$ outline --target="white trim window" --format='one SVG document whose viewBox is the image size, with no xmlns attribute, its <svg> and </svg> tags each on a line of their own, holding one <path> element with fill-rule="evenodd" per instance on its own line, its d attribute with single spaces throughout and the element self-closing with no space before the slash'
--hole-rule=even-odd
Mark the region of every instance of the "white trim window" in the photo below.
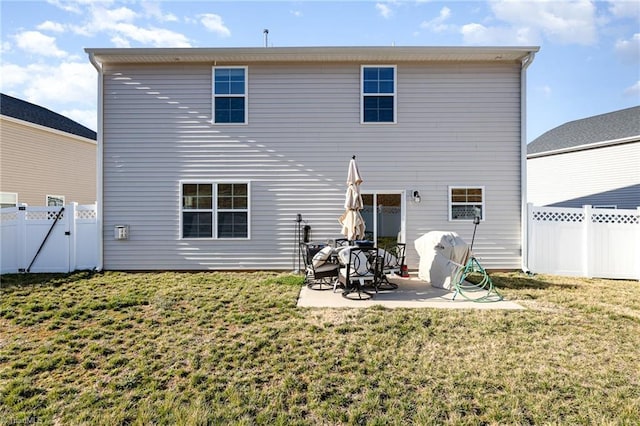
<svg viewBox="0 0 640 426">
<path fill-rule="evenodd" d="M 0 208 L 11 207 L 17 207 L 18 199 L 18 194 L 16 193 L 4 192 L 0 192 Z"/>
<path fill-rule="evenodd" d="M 46 195 L 46 206 L 64 206 L 65 204 L 65 197 L 61 195 Z"/>
<path fill-rule="evenodd" d="M 213 106 L 212 104 L 213 115 L 212 120 L 213 124 L 247 124 L 248 120 L 247 100 L 248 82 L 248 67 L 213 67 L 212 73 L 213 87 Z"/>
<path fill-rule="evenodd" d="M 361 123 L 396 123 L 397 98 L 396 93 L 396 65 L 361 65 Z"/>
<path fill-rule="evenodd" d="M 485 220 L 485 194 L 484 187 L 449 186 L 449 221 L 462 220 L 473 220 L 477 215 L 481 220 Z"/>
<path fill-rule="evenodd" d="M 249 182 L 201 182 L 181 182 L 181 237 L 187 239 L 249 239 Z"/>
</svg>

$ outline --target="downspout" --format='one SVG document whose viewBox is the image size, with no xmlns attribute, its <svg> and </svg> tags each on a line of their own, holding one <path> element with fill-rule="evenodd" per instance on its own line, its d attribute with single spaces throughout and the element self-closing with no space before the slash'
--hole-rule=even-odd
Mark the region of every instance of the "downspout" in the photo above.
<svg viewBox="0 0 640 426">
<path fill-rule="evenodd" d="M 102 66 L 97 61 L 93 53 L 89 52 L 89 60 L 98 72 L 97 109 L 97 135 L 96 182 L 97 224 L 97 232 L 98 256 L 96 270 L 103 271 L 103 179 L 103 84 L 104 78 Z"/>
<path fill-rule="evenodd" d="M 526 115 L 526 71 L 533 61 L 535 57 L 535 52 L 531 51 L 522 61 L 521 66 L 521 76 L 520 80 L 521 84 L 520 108 L 521 114 L 521 189 L 521 233 L 522 237 L 521 256 L 521 268 L 524 273 L 530 273 L 528 266 L 528 216 L 527 193 L 527 151 L 526 128 L 527 124 Z"/>
</svg>

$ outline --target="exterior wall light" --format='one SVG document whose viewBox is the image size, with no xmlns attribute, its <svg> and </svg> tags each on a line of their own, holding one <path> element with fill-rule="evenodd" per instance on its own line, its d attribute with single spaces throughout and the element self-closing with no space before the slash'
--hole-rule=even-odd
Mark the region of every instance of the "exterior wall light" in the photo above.
<svg viewBox="0 0 640 426">
<path fill-rule="evenodd" d="M 413 193 L 413 200 L 415 203 L 419 203 L 421 202 L 421 198 L 420 194 L 418 190 L 414 190 Z"/>
</svg>

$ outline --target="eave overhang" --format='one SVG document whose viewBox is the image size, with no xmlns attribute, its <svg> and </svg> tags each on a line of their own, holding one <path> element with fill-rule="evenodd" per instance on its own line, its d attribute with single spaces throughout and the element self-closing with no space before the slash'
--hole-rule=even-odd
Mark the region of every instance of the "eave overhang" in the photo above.
<svg viewBox="0 0 640 426">
<path fill-rule="evenodd" d="M 433 47 L 371 47 L 298 47 L 244 48 L 88 48 L 84 51 L 101 64 L 151 64 L 174 63 L 241 63 L 245 64 L 258 63 L 316 62 L 355 62 L 359 63 L 420 62 L 521 62 L 540 49 L 536 46 L 524 47 L 447 47 L 443 46 Z"/>
</svg>

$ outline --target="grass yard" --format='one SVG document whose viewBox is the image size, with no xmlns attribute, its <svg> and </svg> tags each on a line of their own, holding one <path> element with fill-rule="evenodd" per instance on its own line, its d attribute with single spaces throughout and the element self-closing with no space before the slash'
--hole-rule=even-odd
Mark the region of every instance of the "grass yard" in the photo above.
<svg viewBox="0 0 640 426">
<path fill-rule="evenodd" d="M 300 309 L 295 306 L 302 280 L 299 276 L 271 273 L 106 273 L 90 274 L 2 276 L 0 291 L 0 424 L 176 424 L 181 425 L 214 424 L 369 424 L 376 425 L 437 424 L 572 424 L 625 425 L 640 424 L 640 283 L 635 281 L 592 280 L 513 274 L 491 275 L 501 293 L 529 308 L 523 311 L 407 309 Z"/>
</svg>

